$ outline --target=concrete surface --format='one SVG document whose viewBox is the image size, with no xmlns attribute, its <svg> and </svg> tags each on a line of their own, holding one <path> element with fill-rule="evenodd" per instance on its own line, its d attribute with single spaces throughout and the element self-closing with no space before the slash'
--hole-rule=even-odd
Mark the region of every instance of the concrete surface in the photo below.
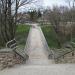
<svg viewBox="0 0 75 75">
<path fill-rule="evenodd" d="M 27 41 L 28 39 L 27 44 L 25 48 L 25 51 L 26 49 L 28 56 L 29 54 L 29 59 L 26 64 L 29 65 L 27 64 L 32 65 L 43 65 L 52 64 L 55 62 L 53 60 L 49 60 L 48 57 L 48 49 L 49 49 L 46 41 L 41 29 L 37 24 L 33 24 L 30 30 L 29 35 Z"/>
<path fill-rule="evenodd" d="M 53 61 L 52 60 L 48 60 L 48 56 L 47 58 L 48 52 L 47 50 L 48 46 L 47 45 L 44 37 L 42 31 L 39 30 L 41 30 L 40 27 L 36 26 L 33 26 L 30 31 L 27 44 L 25 48 L 25 51 L 27 49 L 26 53 L 27 52 L 29 56 L 29 59 L 25 65 L 23 65 L 11 68 L 12 69 L 6 69 L 2 71 L 0 71 L 0 75 L 75 75 L 75 65 L 74 64 L 70 65 L 72 64 L 53 64 Z"/>
<path fill-rule="evenodd" d="M 54 65 L 44 66 L 38 66 L 40 65 L 36 66 L 31 65 L 27 66 L 23 66 L 25 65 L 11 69 L 7 69 L 2 71 L 0 71 L 0 75 L 75 75 L 75 65 L 66 64 L 64 65 L 59 65 L 61 64 L 57 65 L 53 64 Z"/>
</svg>

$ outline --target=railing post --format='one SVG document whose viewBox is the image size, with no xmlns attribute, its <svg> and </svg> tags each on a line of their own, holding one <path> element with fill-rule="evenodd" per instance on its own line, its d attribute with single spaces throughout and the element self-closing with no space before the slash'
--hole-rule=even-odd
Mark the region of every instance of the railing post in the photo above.
<svg viewBox="0 0 75 75">
<path fill-rule="evenodd" d="M 63 58 L 64 60 L 64 56 L 63 54 Z"/>
<path fill-rule="evenodd" d="M 72 53 L 72 56 L 74 56 L 74 50 Z"/>
</svg>

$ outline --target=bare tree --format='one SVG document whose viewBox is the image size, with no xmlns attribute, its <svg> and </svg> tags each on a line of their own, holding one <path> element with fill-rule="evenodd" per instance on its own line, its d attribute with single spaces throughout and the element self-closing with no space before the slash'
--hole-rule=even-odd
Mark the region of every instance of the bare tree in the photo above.
<svg viewBox="0 0 75 75">
<path fill-rule="evenodd" d="M 73 32 L 72 28 L 74 27 L 73 24 L 74 26 L 73 22 L 75 22 L 75 0 L 66 0 L 68 4 L 70 9 L 69 14 L 67 18 L 71 19 L 68 21 L 71 22 L 71 42 L 72 40 L 72 30 Z"/>
<path fill-rule="evenodd" d="M 14 38 L 15 38 L 16 27 L 17 23 L 17 16 L 18 10 L 20 7 L 33 2 L 36 0 L 0 0 L 0 36 L 2 44 L 6 45 L 4 44 L 6 43 Z"/>
</svg>

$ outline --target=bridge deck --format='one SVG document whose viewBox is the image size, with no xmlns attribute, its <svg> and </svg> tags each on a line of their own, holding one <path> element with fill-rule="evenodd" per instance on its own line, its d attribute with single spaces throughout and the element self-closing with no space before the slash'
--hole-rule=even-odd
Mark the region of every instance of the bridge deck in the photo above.
<svg viewBox="0 0 75 75">
<path fill-rule="evenodd" d="M 29 61 L 28 59 L 27 64 L 34 64 L 38 65 L 42 64 L 40 65 L 46 64 L 50 64 L 54 62 L 48 59 L 48 46 L 44 36 L 40 27 L 36 24 L 34 24 L 30 30 L 28 38 L 27 48 L 26 46 L 25 51 L 26 49 L 29 56 Z"/>
</svg>

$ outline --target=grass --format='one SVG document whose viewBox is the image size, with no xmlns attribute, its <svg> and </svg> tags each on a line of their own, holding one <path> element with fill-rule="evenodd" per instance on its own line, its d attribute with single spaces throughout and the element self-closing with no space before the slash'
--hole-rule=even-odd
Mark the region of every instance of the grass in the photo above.
<svg viewBox="0 0 75 75">
<path fill-rule="evenodd" d="M 63 47 L 65 48 L 59 46 L 56 38 L 56 34 L 53 28 L 51 27 L 53 26 L 41 26 L 42 30 L 44 34 L 48 44 L 51 49 L 52 47 L 52 49 L 54 52 L 56 56 L 57 57 L 58 57 L 64 54 L 65 53 L 72 51 L 72 48 L 67 48 Z M 75 47 L 75 46 L 72 45 L 72 47 Z M 73 40 L 74 42 L 75 37 Z M 70 43 L 70 40 L 69 41 Z"/>
<path fill-rule="evenodd" d="M 25 45 L 28 35 L 30 27 L 31 26 L 25 25 L 17 25 L 16 36 L 16 38 L 18 45 L 25 46 Z"/>
<path fill-rule="evenodd" d="M 46 39 L 48 44 L 50 48 L 59 48 L 59 46 L 56 39 L 56 35 L 52 27 L 50 26 L 43 26 L 41 27 Z M 20 45 L 25 46 L 25 45 L 27 38 L 30 27 L 31 26 L 25 25 L 17 25 L 16 36 L 17 43 Z"/>
<path fill-rule="evenodd" d="M 43 26 L 41 27 L 44 34 L 47 42 L 50 48 L 59 48 L 59 46 L 57 42 L 56 35 L 55 31 L 54 30 L 51 26 Z"/>
<path fill-rule="evenodd" d="M 17 24 L 16 34 L 15 39 L 16 37 L 17 43 L 18 45 L 22 47 L 24 47 L 26 42 L 29 31 L 30 27 L 31 26 L 27 25 L 22 24 L 24 25 L 20 24 L 18 26 Z M 0 41 L 0 48 L 3 48 L 4 47 L 1 43 Z"/>
</svg>

